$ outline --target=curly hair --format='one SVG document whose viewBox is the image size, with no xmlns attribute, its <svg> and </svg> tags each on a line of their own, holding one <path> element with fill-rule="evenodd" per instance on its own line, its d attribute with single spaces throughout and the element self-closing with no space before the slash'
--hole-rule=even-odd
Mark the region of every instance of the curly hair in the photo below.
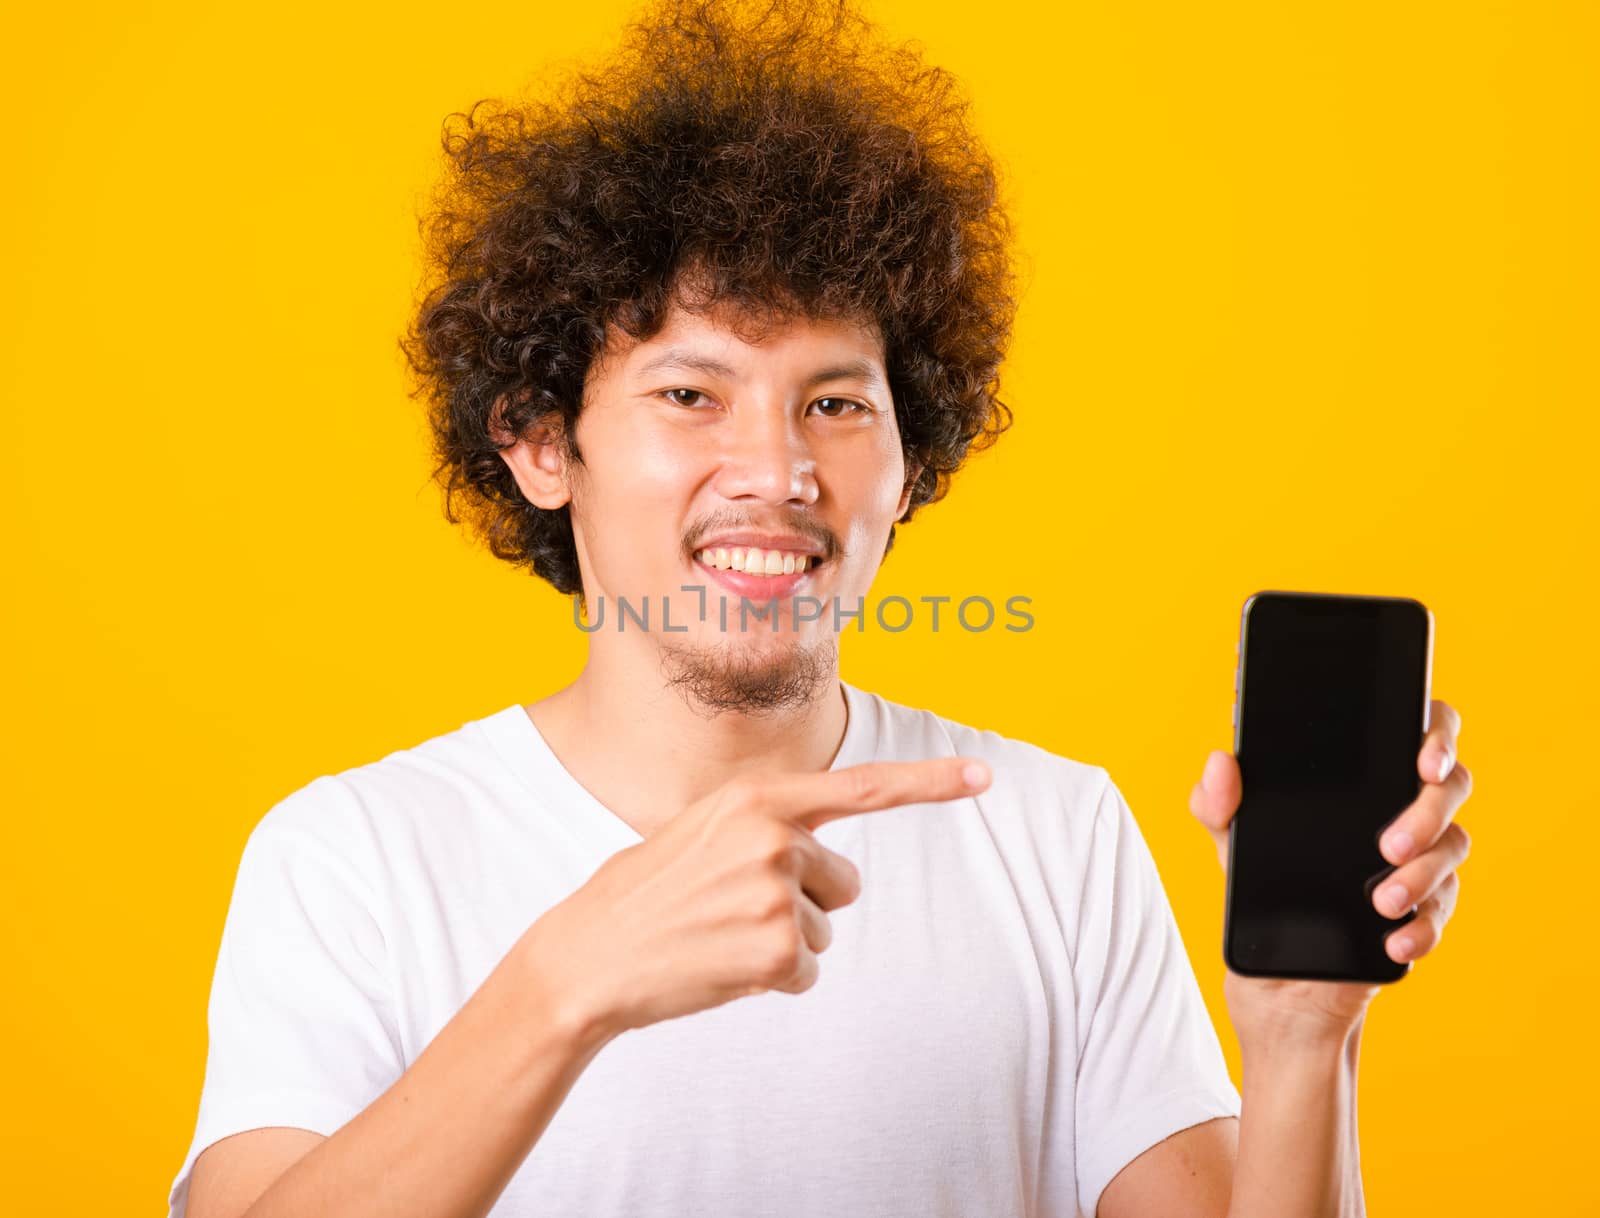
<svg viewBox="0 0 1600 1218">
<path fill-rule="evenodd" d="M 543 100 L 481 101 L 444 121 L 445 172 L 418 227 L 424 242 L 425 289 L 401 346 L 416 382 L 411 396 L 425 400 L 446 517 L 468 522 L 496 557 L 527 567 L 565 593 L 582 593 L 570 515 L 528 503 L 499 452 L 537 423 L 554 427 L 570 459 L 583 460 L 572 437 L 588 372 L 613 325 L 638 341 L 657 334 L 673 304 L 696 310 L 733 305 L 743 334 L 795 317 L 876 322 L 909 471 L 918 464 L 909 510 L 940 499 L 969 452 L 991 444 L 1012 423 L 997 382 L 1016 307 L 1010 221 L 1000 201 L 997 169 L 967 121 L 968 104 L 948 71 L 923 64 L 916 44 L 886 45 L 848 0 L 659 0 L 628 25 L 612 59 L 556 83 Z"/>
</svg>

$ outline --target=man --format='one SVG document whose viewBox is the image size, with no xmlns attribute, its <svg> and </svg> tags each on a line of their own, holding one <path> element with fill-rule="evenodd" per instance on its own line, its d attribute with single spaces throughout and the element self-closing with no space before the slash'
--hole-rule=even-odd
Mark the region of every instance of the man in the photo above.
<svg viewBox="0 0 1600 1218">
<path fill-rule="evenodd" d="M 1227 978 L 1227 998 L 1244 1059 L 1243 1101 L 1232 1085 L 1148 849 L 1107 771 L 891 702 L 839 681 L 837 646 L 902 521 L 942 493 L 967 452 L 1004 427 L 993 384 L 1012 308 L 993 178 L 941 76 L 862 39 L 857 18 L 779 5 L 753 26 L 707 6 L 667 10 L 637 27 L 623 57 L 557 108 L 493 111 L 447 143 L 457 171 L 432 231 L 439 281 L 407 347 L 430 402 L 442 480 L 495 550 L 581 598 L 591 632 L 586 667 L 570 686 L 299 790 L 269 811 L 245 847 L 209 1009 L 212 1042 L 196 1135 L 170 1198 L 180 1217 L 719 1214 L 1308 1216 L 1361 1210 L 1353 1088 L 1364 1009 L 1378 987 Z M 1414 843 L 1395 851 L 1413 960 L 1430 950 L 1452 908 L 1467 837 L 1451 820 L 1469 785 L 1454 757 L 1457 717 L 1441 704 L 1418 762 L 1431 785 L 1396 824 Z M 1192 804 L 1223 850 L 1240 783 L 1232 757 L 1213 753 Z M 533 649 L 519 628 L 478 614 L 463 631 L 475 653 L 524 657 Z"/>
</svg>

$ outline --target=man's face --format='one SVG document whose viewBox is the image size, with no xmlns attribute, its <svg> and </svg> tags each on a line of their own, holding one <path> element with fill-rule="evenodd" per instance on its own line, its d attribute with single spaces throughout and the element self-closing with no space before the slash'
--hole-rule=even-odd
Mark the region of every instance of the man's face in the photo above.
<svg viewBox="0 0 1600 1218">
<path fill-rule="evenodd" d="M 639 612 L 648 602 L 650 639 L 671 679 L 705 707 L 748 711 L 801 702 L 836 672 L 835 606 L 852 611 L 865 596 L 885 553 L 889 530 L 909 503 L 908 477 L 878 329 L 840 321 L 796 321 L 773 328 L 754 346 L 708 315 L 674 309 L 660 333 L 640 344 L 613 330 L 613 342 L 590 370 L 575 438 L 584 461 L 564 468 L 591 626 L 605 601 L 601 634 L 638 630 L 635 619 L 617 620 L 622 599 Z"/>
</svg>

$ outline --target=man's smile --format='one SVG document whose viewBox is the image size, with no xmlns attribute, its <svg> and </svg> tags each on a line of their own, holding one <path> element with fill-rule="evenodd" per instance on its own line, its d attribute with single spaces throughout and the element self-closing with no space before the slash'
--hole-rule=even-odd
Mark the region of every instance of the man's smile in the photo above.
<svg viewBox="0 0 1600 1218">
<path fill-rule="evenodd" d="M 814 560 L 814 555 L 787 550 L 735 546 L 708 548 L 697 551 L 695 560 L 706 566 L 721 570 L 731 570 L 758 576 L 776 576 L 805 571 Z"/>
<path fill-rule="evenodd" d="M 813 578 L 816 567 L 824 561 L 821 555 L 798 550 L 735 545 L 731 546 L 708 546 L 695 551 L 694 560 L 697 566 L 708 573 L 711 581 L 732 595 L 762 602 L 793 596 Z"/>
</svg>

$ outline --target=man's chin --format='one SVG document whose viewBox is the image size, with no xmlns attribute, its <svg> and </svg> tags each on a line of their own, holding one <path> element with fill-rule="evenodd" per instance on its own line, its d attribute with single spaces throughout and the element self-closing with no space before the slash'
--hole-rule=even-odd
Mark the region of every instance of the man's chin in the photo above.
<svg viewBox="0 0 1600 1218">
<path fill-rule="evenodd" d="M 728 639 L 715 643 L 687 645 L 669 642 L 660 647 L 663 676 L 691 707 L 708 716 L 729 713 L 752 715 L 769 714 L 805 706 L 824 694 L 837 671 L 837 646 L 832 635 L 824 635 L 808 640 L 780 634 Z"/>
</svg>

